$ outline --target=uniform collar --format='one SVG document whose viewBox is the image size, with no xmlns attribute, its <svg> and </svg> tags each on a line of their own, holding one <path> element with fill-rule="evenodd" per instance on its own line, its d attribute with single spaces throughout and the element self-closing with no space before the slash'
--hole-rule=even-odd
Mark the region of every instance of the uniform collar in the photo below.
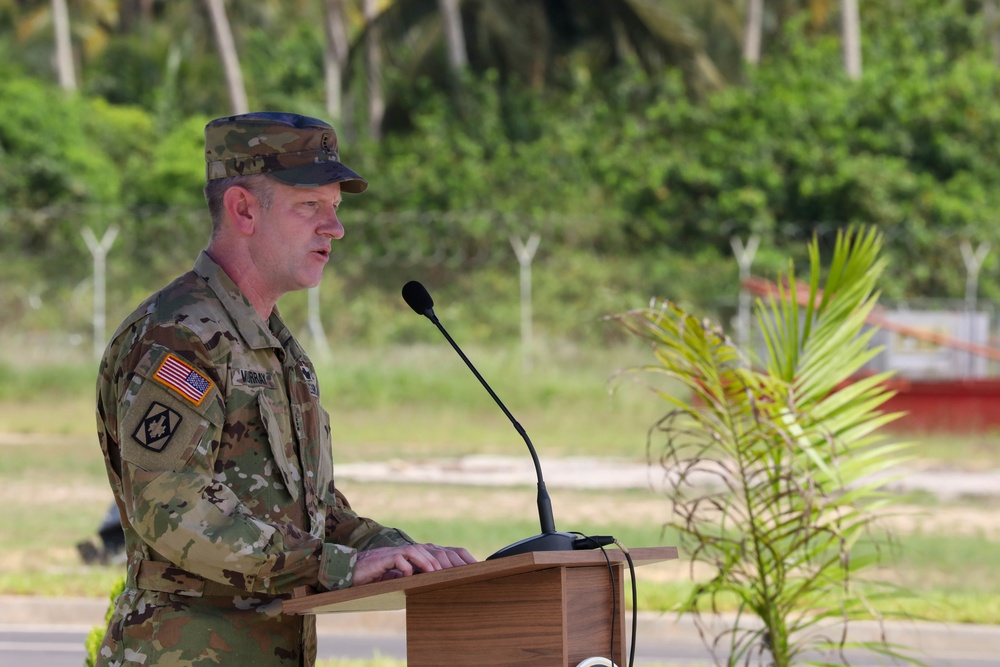
<svg viewBox="0 0 1000 667">
<path fill-rule="evenodd" d="M 267 322 L 263 321 L 249 301 L 223 269 L 203 250 L 199 255 L 193 269 L 212 289 L 229 315 L 236 329 L 252 349 L 271 347 L 282 348 L 281 343 L 272 332 Z M 285 328 L 276 307 L 268 321 L 278 325 L 278 332 Z"/>
</svg>

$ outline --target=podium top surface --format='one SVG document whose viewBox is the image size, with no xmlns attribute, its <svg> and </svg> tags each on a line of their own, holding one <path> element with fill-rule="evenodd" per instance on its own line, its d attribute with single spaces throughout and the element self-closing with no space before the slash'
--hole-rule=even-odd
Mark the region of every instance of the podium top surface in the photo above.
<svg viewBox="0 0 1000 667">
<path fill-rule="evenodd" d="M 325 592 L 301 598 L 283 601 L 284 613 L 298 614 L 368 611 L 405 609 L 407 595 L 422 593 L 555 567 L 590 567 L 620 564 L 626 561 L 624 552 L 616 549 L 607 549 L 603 553 L 599 550 L 530 552 L 392 580 L 371 583 L 356 587 Z M 677 558 L 677 547 L 647 547 L 628 550 L 633 562 L 638 566 Z"/>
</svg>

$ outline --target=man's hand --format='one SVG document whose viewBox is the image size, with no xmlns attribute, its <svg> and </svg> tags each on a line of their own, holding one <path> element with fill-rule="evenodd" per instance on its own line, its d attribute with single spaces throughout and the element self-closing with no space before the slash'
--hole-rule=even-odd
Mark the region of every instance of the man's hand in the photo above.
<svg viewBox="0 0 1000 667">
<path fill-rule="evenodd" d="M 391 547 L 383 547 L 360 552 L 355 566 L 353 585 L 357 586 L 375 581 L 396 578 L 400 576 L 410 576 L 417 573 L 435 571 L 476 562 L 475 558 L 464 548 L 442 547 L 430 543 Z"/>
</svg>

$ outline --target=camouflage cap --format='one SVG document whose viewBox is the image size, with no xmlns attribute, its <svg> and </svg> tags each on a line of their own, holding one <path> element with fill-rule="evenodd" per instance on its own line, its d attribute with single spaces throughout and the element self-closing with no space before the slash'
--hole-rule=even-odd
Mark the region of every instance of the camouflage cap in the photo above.
<svg viewBox="0 0 1000 667">
<path fill-rule="evenodd" d="M 316 187 L 338 182 L 345 193 L 360 193 L 367 189 L 368 183 L 364 178 L 340 162 L 337 136 L 333 127 L 321 120 L 296 114 L 279 112 L 257 112 L 219 118 L 208 123 L 205 128 L 206 181 L 249 174 L 266 174 L 284 183 L 300 187 Z"/>
</svg>

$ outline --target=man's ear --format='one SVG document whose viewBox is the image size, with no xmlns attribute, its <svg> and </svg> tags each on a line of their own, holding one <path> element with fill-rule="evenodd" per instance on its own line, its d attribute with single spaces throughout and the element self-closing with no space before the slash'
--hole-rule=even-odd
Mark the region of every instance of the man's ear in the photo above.
<svg viewBox="0 0 1000 667">
<path fill-rule="evenodd" d="M 260 205 L 258 200 L 252 192 L 241 186 L 234 185 L 225 191 L 223 199 L 223 207 L 237 230 L 246 235 L 253 235 L 260 210 Z"/>
</svg>

